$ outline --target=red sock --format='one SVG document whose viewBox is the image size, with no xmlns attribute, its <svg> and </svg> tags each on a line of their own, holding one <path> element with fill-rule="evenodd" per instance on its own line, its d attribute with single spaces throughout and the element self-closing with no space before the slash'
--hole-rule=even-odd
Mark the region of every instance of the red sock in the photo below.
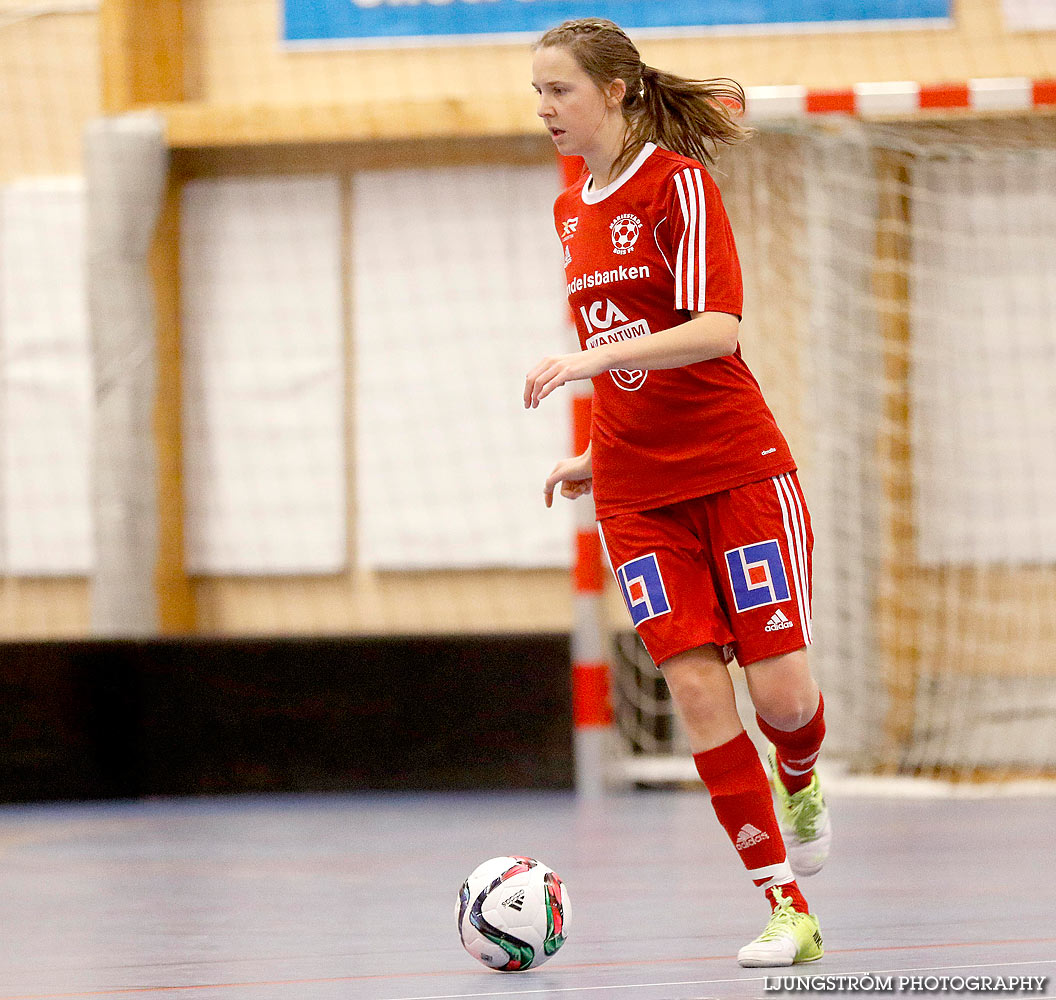
<svg viewBox="0 0 1056 1000">
<path fill-rule="evenodd" d="M 792 897 L 795 908 L 807 913 L 807 904 L 795 883 L 787 860 L 782 836 L 775 816 L 769 784 L 754 745 L 746 732 L 742 731 L 737 737 L 718 747 L 693 755 L 697 770 L 709 791 L 715 812 L 756 885 L 765 889 L 773 907 L 772 887 L 778 886 Z"/>
<path fill-rule="evenodd" d="M 793 907 L 796 911 L 804 913 L 809 913 L 808 905 L 800 890 L 796 881 L 785 884 L 782 884 L 777 887 L 783 895 L 791 897 Z M 767 899 L 770 903 L 772 912 L 777 906 L 777 901 L 774 892 L 774 888 L 770 888 L 766 890 Z"/>
<path fill-rule="evenodd" d="M 824 701 L 819 692 L 819 703 L 815 714 L 811 720 L 799 729 L 789 732 L 776 729 L 757 714 L 756 718 L 762 733 L 775 747 L 782 784 L 791 795 L 809 785 L 814 772 L 814 768 L 826 730 L 824 719 Z"/>
</svg>

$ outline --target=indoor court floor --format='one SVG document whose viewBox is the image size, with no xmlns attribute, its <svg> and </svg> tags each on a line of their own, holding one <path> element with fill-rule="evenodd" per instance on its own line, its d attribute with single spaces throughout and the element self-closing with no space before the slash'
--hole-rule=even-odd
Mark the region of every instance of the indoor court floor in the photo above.
<svg viewBox="0 0 1056 1000">
<path fill-rule="evenodd" d="M 0 1000 L 106 997 L 178 997 L 187 1000 L 448 1000 L 484 997 L 641 1000 L 775 996 L 773 978 L 791 970 L 746 970 L 736 965 L 736 950 L 763 929 L 767 911 L 715 820 L 705 793 L 689 791 L 628 791 L 600 801 L 579 801 L 571 793 L 383 794 L 230 798 L 0 807 Z M 1056 996 L 1056 797 L 946 798 L 869 797 L 830 791 L 835 846 L 827 868 L 803 885 L 825 933 L 826 957 L 794 974 L 830 978 L 805 992 L 831 994 L 836 977 L 867 973 L 897 977 L 1048 977 L 1043 990 L 1017 994 Z M 481 861 L 503 853 L 536 856 L 564 877 L 572 902 L 568 941 L 546 966 L 520 975 L 486 971 L 460 948 L 453 911 L 461 880 Z"/>
</svg>

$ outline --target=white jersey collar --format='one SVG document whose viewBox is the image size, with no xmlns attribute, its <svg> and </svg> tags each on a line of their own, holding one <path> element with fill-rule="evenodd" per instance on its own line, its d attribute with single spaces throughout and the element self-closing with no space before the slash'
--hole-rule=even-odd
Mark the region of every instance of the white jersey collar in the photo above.
<svg viewBox="0 0 1056 1000">
<path fill-rule="evenodd" d="M 604 187 L 599 189 L 595 189 L 592 174 L 584 184 L 581 193 L 582 200 L 585 204 L 592 205 L 600 203 L 630 180 L 642 165 L 657 148 L 656 144 L 652 142 L 646 142 L 642 149 L 631 164 L 614 180 Z"/>
</svg>

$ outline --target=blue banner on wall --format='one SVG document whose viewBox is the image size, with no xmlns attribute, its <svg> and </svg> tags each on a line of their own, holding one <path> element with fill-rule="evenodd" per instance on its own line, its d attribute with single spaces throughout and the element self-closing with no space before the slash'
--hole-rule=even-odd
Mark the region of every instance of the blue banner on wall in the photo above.
<svg viewBox="0 0 1056 1000">
<path fill-rule="evenodd" d="M 696 28 L 711 29 L 723 26 L 787 25 L 949 19 L 952 0 L 284 0 L 284 39 L 291 43 L 340 41 L 354 45 L 450 39 L 469 41 L 482 36 L 537 35 L 566 19 L 587 16 L 610 18 L 629 30 L 680 33 Z"/>
</svg>

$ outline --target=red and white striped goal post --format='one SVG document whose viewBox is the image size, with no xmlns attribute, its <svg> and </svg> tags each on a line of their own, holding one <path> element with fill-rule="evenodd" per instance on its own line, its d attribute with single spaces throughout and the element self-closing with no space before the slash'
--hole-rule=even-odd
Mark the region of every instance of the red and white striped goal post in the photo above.
<svg viewBox="0 0 1056 1000">
<path fill-rule="evenodd" d="M 840 114 L 868 117 L 893 117 L 915 115 L 922 112 L 1023 112 L 1041 109 L 1056 109 L 1056 79 L 1033 80 L 1025 77 L 1004 77 L 1000 78 L 975 78 L 962 82 L 924 84 L 908 81 L 861 83 L 843 89 L 813 89 L 797 85 L 756 86 L 746 88 L 746 117 L 751 120 L 790 118 L 813 115 Z"/>
</svg>

